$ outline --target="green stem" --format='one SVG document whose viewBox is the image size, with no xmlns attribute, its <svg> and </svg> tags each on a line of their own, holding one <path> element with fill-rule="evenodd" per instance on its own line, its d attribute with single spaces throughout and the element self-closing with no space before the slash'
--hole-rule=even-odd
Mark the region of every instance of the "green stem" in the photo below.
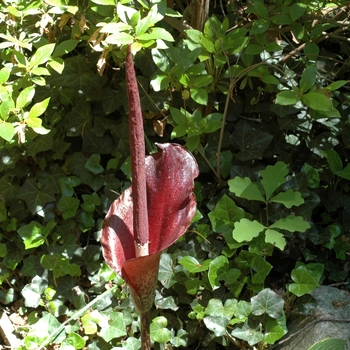
<svg viewBox="0 0 350 350">
<path fill-rule="evenodd" d="M 141 349 L 144 350 L 151 350 L 150 335 L 150 318 L 149 311 L 140 314 L 141 334 Z"/>
</svg>

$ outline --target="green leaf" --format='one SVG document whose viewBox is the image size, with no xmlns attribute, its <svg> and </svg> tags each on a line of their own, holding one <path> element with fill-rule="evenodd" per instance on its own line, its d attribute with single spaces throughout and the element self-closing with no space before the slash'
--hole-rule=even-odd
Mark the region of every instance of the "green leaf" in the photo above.
<svg viewBox="0 0 350 350">
<path fill-rule="evenodd" d="M 341 87 L 347 84 L 349 82 L 345 80 L 341 80 L 333 82 L 326 87 L 324 88 L 329 91 L 333 91 L 337 90 Z"/>
<path fill-rule="evenodd" d="M 104 169 L 100 164 L 101 157 L 97 154 L 94 154 L 90 156 L 85 165 L 85 168 L 92 172 L 95 175 L 103 173 Z"/>
<path fill-rule="evenodd" d="M 79 207 L 80 203 L 79 199 L 72 197 L 62 196 L 58 202 L 57 205 L 57 209 L 61 211 L 63 219 L 67 220 L 68 219 L 75 216 L 76 212 Z"/>
<path fill-rule="evenodd" d="M 79 40 L 69 39 L 71 40 L 66 40 L 57 45 L 53 53 L 53 57 L 62 56 L 74 50 L 78 44 L 79 42 Z"/>
<path fill-rule="evenodd" d="M 158 316 L 152 320 L 152 322 L 150 326 L 150 331 L 151 339 L 159 343 L 165 343 L 169 342 L 172 337 L 171 331 L 170 330 L 166 328 L 167 324 L 167 319 L 163 316 Z"/>
<path fill-rule="evenodd" d="M 79 178 L 75 176 L 67 176 L 69 177 L 64 177 L 59 179 L 59 185 L 61 192 L 63 196 L 72 196 L 74 193 L 74 187 L 75 187 L 81 184 L 81 182 Z"/>
<path fill-rule="evenodd" d="M 273 138 L 274 137 L 270 134 L 261 130 L 257 130 L 252 128 L 248 123 L 242 121 L 235 126 L 235 130 L 231 136 L 231 141 L 234 147 L 235 147 L 241 151 L 234 156 L 241 161 L 253 160 L 261 159 L 265 150 L 267 149 Z"/>
<path fill-rule="evenodd" d="M 16 107 L 17 109 L 21 109 L 25 107 L 31 103 L 34 97 L 35 93 L 35 88 L 34 86 L 30 86 L 22 90 L 16 100 Z"/>
<path fill-rule="evenodd" d="M 285 192 L 281 192 L 272 198 L 271 197 L 270 202 L 279 203 L 283 204 L 285 206 L 289 209 L 293 206 L 298 206 L 304 203 L 304 199 L 301 197 L 301 193 L 297 191 L 292 191 L 294 190 L 290 189 L 289 190 Z"/>
<path fill-rule="evenodd" d="M 105 320 L 109 319 L 108 320 L 108 323 L 106 322 L 101 323 L 100 321 L 99 325 L 101 326 L 100 335 L 106 342 L 110 342 L 113 339 L 125 336 L 127 334 L 126 331 L 126 327 L 124 321 L 123 314 L 120 312 L 109 312 L 108 315 L 108 319 L 106 316 Z"/>
<path fill-rule="evenodd" d="M 306 42 L 306 43 L 303 50 L 308 59 L 314 61 L 317 59 L 320 50 L 318 45 L 314 42 Z"/>
<path fill-rule="evenodd" d="M 4 243 L 0 243 L 0 257 L 5 257 L 8 253 L 6 245 Z"/>
<path fill-rule="evenodd" d="M 298 19 L 305 13 L 307 9 L 307 5 L 306 5 L 302 3 L 293 3 L 291 7 L 290 8 L 290 15 L 293 22 L 294 22 Z"/>
<path fill-rule="evenodd" d="M 214 333 L 216 337 L 221 337 L 225 335 L 226 333 L 226 328 L 229 322 L 229 321 L 225 316 L 221 315 L 222 316 L 210 316 L 204 317 L 203 321 L 206 327 L 207 328 Z"/>
<path fill-rule="evenodd" d="M 303 93 L 304 93 L 310 89 L 315 84 L 316 80 L 316 76 L 317 70 L 316 65 L 312 65 L 308 67 L 307 67 L 302 74 L 300 82 L 300 92 Z"/>
<path fill-rule="evenodd" d="M 5 65 L 0 71 L 0 85 L 1 85 L 5 84 L 8 80 L 10 76 L 11 70 L 12 69 L 10 65 Z"/>
<path fill-rule="evenodd" d="M 270 23 L 267 19 L 263 18 L 261 18 L 259 19 L 254 21 L 251 28 L 250 34 L 252 35 L 261 34 L 265 32 L 269 27 Z"/>
<path fill-rule="evenodd" d="M 29 118 L 35 118 L 41 116 L 46 110 L 50 100 L 50 98 L 48 98 L 36 104 L 30 109 L 30 111 L 28 117 Z M 41 122 L 40 125 L 41 127 Z"/>
<path fill-rule="evenodd" d="M 14 126 L 10 123 L 3 121 L 5 122 L 0 123 L 0 137 L 9 142 L 10 141 L 11 141 L 16 132 Z"/>
<path fill-rule="evenodd" d="M 328 111 L 332 110 L 333 107 L 329 98 L 319 92 L 309 92 L 309 93 L 302 95 L 301 99 L 302 103 L 311 108 L 317 111 Z"/>
<path fill-rule="evenodd" d="M 247 178 L 242 178 L 237 176 L 233 179 L 230 179 L 228 182 L 230 192 L 233 192 L 236 196 L 250 200 L 255 200 L 259 201 L 266 202 L 260 191 L 258 187 L 255 183 L 252 183 L 250 179 L 246 177 Z"/>
<path fill-rule="evenodd" d="M 291 277 L 294 282 L 288 286 L 288 290 L 299 297 L 305 294 L 310 293 L 316 288 L 319 284 L 320 279 L 323 273 L 324 265 L 316 263 L 311 263 L 307 265 L 300 263 L 298 267 L 292 270 Z"/>
<path fill-rule="evenodd" d="M 229 265 L 228 260 L 225 256 L 221 255 L 211 261 L 209 265 L 208 278 L 210 284 L 213 290 L 217 289 L 221 286 L 220 281 L 220 275 L 227 271 Z"/>
<path fill-rule="evenodd" d="M 253 2 L 255 11 L 256 14 L 261 17 L 266 18 L 268 17 L 268 11 L 263 2 L 261 2 L 258 0 L 257 0 Z"/>
<path fill-rule="evenodd" d="M 266 243 L 270 243 L 275 246 L 281 250 L 285 250 L 284 249 L 286 245 L 286 241 L 283 235 L 279 232 L 271 229 L 267 229 L 265 232 L 265 241 Z"/>
<path fill-rule="evenodd" d="M 29 210 L 34 214 L 40 212 L 43 208 L 46 203 L 55 201 L 54 188 L 53 189 L 54 184 L 49 184 L 51 183 L 46 182 L 42 184 L 35 181 L 35 179 L 30 178 L 26 180 L 21 188 L 20 193 L 18 196 L 19 198 L 24 199 Z"/>
<path fill-rule="evenodd" d="M 290 215 L 285 218 L 283 218 L 279 220 L 271 225 L 270 224 L 270 228 L 277 228 L 289 231 L 290 232 L 297 232 L 295 231 L 301 232 L 305 232 L 308 228 L 309 230 L 310 226 L 309 223 L 304 220 L 303 217 L 299 216 Z"/>
<path fill-rule="evenodd" d="M 265 168 L 265 170 L 260 170 L 260 174 L 262 177 L 261 183 L 265 191 L 266 200 L 269 200 L 274 191 L 278 188 L 284 183 L 286 182 L 285 176 L 288 174 L 288 166 L 283 162 L 277 162 L 275 165 L 271 166 L 270 165 Z"/>
<path fill-rule="evenodd" d="M 51 314 L 43 311 L 43 315 L 35 324 L 31 325 L 30 329 L 25 338 L 24 341 L 25 344 L 28 349 L 39 349 L 40 347 L 48 345 L 51 341 L 51 334 L 54 334 L 61 325 L 56 318 Z M 64 340 L 66 336 L 64 327 L 62 327 L 62 331 L 55 337 L 55 341 L 58 345 Z"/>
<path fill-rule="evenodd" d="M 210 263 L 213 260 L 209 259 L 204 261 L 205 262 L 200 263 L 198 260 L 191 256 L 185 256 L 178 261 L 180 265 L 184 266 L 190 273 L 196 273 L 208 270 Z"/>
<path fill-rule="evenodd" d="M 300 99 L 300 96 L 298 92 L 289 90 L 290 91 L 284 91 L 280 92 L 276 95 L 276 99 L 275 103 L 281 105 L 292 105 L 296 104 Z"/>
<path fill-rule="evenodd" d="M 266 288 L 260 292 L 255 296 L 251 298 L 252 314 L 258 316 L 262 315 L 266 313 L 272 318 L 277 319 L 283 317 L 284 311 L 283 313 L 284 307 L 284 300 L 277 294 L 270 289 Z"/>
<path fill-rule="evenodd" d="M 251 280 L 253 284 L 264 284 L 265 280 L 272 268 L 272 265 L 267 262 L 264 258 L 265 257 L 256 254 L 252 254 L 250 257 L 251 261 L 250 264 L 250 268 L 256 273 L 252 276 L 252 280 Z"/>
<path fill-rule="evenodd" d="M 201 88 L 197 88 L 193 87 L 194 88 L 190 88 L 191 98 L 196 102 L 201 105 L 207 105 L 208 101 L 208 94 L 205 89 Z"/>
<path fill-rule="evenodd" d="M 39 276 L 35 276 L 32 280 L 30 284 L 25 285 L 21 292 L 24 298 L 25 304 L 26 307 L 30 307 L 37 308 L 40 304 L 42 295 L 48 286 L 48 283 L 46 279 L 42 278 Z"/>
<path fill-rule="evenodd" d="M 192 86 L 196 88 L 200 88 L 208 86 L 212 83 L 213 79 L 213 77 L 209 75 L 200 75 L 202 76 L 198 76 L 193 80 L 192 85 Z"/>
<path fill-rule="evenodd" d="M 257 221 L 256 220 L 252 221 L 249 220 L 245 218 L 244 218 L 234 224 L 235 227 L 233 231 L 233 237 L 237 242 L 250 241 L 254 238 L 258 236 L 260 232 L 261 232 L 266 228 Z"/>
<path fill-rule="evenodd" d="M 250 346 L 252 346 L 262 341 L 264 336 L 262 332 L 260 330 L 252 329 L 248 324 L 248 322 L 245 322 L 244 326 L 241 328 L 235 328 L 231 333 L 232 336 L 243 340 L 247 341 Z"/>
<path fill-rule="evenodd" d="M 49 44 L 42 46 L 39 48 L 37 50 L 31 58 L 30 61 L 30 66 L 29 64 L 30 69 L 39 65 L 43 64 L 47 62 L 51 56 L 56 44 Z"/>
<path fill-rule="evenodd" d="M 80 335 L 72 331 L 62 343 L 62 348 L 64 348 L 67 346 L 73 347 L 71 348 L 73 349 L 81 349 L 85 346 L 86 342 Z"/>
<path fill-rule="evenodd" d="M 322 154 L 326 157 L 329 167 L 333 174 L 337 174 L 339 172 L 343 169 L 343 163 L 340 156 L 339 155 L 336 151 L 332 149 L 330 149 L 322 151 Z"/>
<path fill-rule="evenodd" d="M 22 239 L 26 249 L 36 248 L 44 243 L 46 238 L 50 232 L 57 224 L 53 221 L 49 221 L 45 227 L 33 220 L 30 224 L 23 226 L 17 231 Z"/>
<path fill-rule="evenodd" d="M 212 231 L 219 233 L 231 233 L 234 227 L 234 223 L 245 217 L 244 210 L 236 206 L 236 205 L 232 199 L 226 195 L 223 195 L 216 205 L 214 209 L 208 214 L 212 227 Z"/>
<path fill-rule="evenodd" d="M 345 350 L 347 341 L 342 339 L 332 338 L 328 338 L 321 340 L 316 343 L 309 348 L 307 349 L 310 350 Z"/>
<path fill-rule="evenodd" d="M 284 315 L 279 319 L 275 320 L 275 319 L 268 318 L 264 323 L 265 331 L 265 333 L 263 341 L 268 344 L 274 344 L 288 332 L 286 324 L 286 316 Z"/>
<path fill-rule="evenodd" d="M 57 278 L 65 275 L 78 276 L 79 276 L 81 272 L 79 266 L 74 263 L 70 264 L 68 260 L 57 253 L 56 253 L 52 255 L 43 254 L 40 260 L 41 266 L 53 272 L 54 277 Z"/>
</svg>

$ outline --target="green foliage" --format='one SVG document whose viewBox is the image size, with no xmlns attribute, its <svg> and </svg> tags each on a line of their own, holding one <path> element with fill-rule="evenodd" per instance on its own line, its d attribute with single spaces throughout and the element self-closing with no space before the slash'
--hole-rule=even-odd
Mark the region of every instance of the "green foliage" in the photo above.
<svg viewBox="0 0 350 350">
<path fill-rule="evenodd" d="M 154 152 L 154 142 L 178 142 L 191 150 L 199 163 L 200 173 L 194 190 L 198 204 L 197 214 L 188 233 L 161 256 L 159 286 L 151 316 L 153 348 L 266 349 L 287 333 L 286 321 L 295 311 L 293 301 L 323 283 L 349 282 L 346 265 L 350 249 L 350 216 L 348 151 L 350 147 L 348 75 L 349 43 L 341 38 L 349 36 L 343 0 L 329 7 L 328 2 L 282 1 L 251 1 L 247 6 L 233 1 L 212 2 L 202 23 L 195 2 L 176 0 L 172 9 L 165 0 L 23 1 L 3 1 L 0 6 L 0 258 L 0 302 L 15 310 L 18 301 L 24 301 L 17 313 L 27 320 L 19 334 L 23 339 L 22 350 L 58 346 L 64 349 L 140 349 L 138 318 L 122 280 L 103 263 L 99 242 L 102 221 L 110 205 L 130 183 L 129 138 L 124 71 L 126 44 L 131 44 L 145 120 L 145 130 L 148 152 Z"/>
<path fill-rule="evenodd" d="M 301 216 L 288 215 L 270 224 L 270 219 L 268 215 L 269 211 L 269 205 L 273 203 L 278 203 L 284 205 L 288 210 L 295 206 L 301 206 L 304 202 L 300 192 L 289 189 L 287 191 L 275 193 L 281 185 L 287 181 L 285 177 L 288 172 L 287 165 L 282 162 L 278 162 L 273 166 L 268 166 L 265 170 L 261 170 L 260 174 L 262 178 L 259 183 L 254 183 L 248 178 L 236 177 L 228 181 L 230 191 L 240 198 L 264 202 L 266 206 L 265 212 L 267 225 L 265 226 L 255 220 L 252 221 L 244 218 L 234 224 L 233 237 L 237 242 L 251 241 L 262 233 L 265 235 L 265 242 L 272 244 L 282 250 L 285 248 L 286 242 L 283 233 L 279 230 L 285 230 L 293 233 L 297 231 L 304 232 L 311 227 Z"/>
</svg>

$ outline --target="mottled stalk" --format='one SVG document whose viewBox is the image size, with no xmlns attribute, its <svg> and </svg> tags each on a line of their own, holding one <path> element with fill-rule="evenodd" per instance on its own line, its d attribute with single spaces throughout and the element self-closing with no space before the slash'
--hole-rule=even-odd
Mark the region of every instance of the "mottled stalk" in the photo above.
<svg viewBox="0 0 350 350">
<path fill-rule="evenodd" d="M 141 332 L 141 349 L 144 350 L 151 350 L 150 335 L 150 319 L 149 310 L 148 312 L 142 313 L 140 314 Z"/>
<path fill-rule="evenodd" d="M 132 180 L 133 214 L 133 226 L 135 237 L 135 243 L 136 257 L 148 255 L 149 233 L 148 219 L 146 181 L 145 156 L 145 150 L 144 133 L 142 113 L 138 87 L 132 57 L 130 46 L 128 45 L 126 61 L 126 81 L 129 106 L 129 123 L 130 145 L 130 149 L 132 176 Z"/>
</svg>

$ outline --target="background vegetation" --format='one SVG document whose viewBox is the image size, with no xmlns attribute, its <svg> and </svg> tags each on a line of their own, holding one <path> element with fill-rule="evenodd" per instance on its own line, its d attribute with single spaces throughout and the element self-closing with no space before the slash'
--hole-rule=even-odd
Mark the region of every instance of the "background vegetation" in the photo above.
<svg viewBox="0 0 350 350">
<path fill-rule="evenodd" d="M 201 170 L 195 189 L 198 211 L 191 228 L 181 240 L 162 255 L 157 295 L 152 316 L 151 334 L 155 349 L 237 349 L 268 348 L 288 332 L 286 321 L 295 313 L 309 314 L 310 302 L 302 298 L 320 284 L 348 285 L 350 241 L 349 88 L 349 1 L 277 0 L 273 1 L 187 0 L 52 0 L 36 1 L 4 0 L 0 6 L 0 47 L 1 51 L 0 90 L 0 303 L 22 320 L 15 329 L 23 341 L 21 349 L 42 349 L 56 343 L 63 349 L 136 349 L 140 348 L 138 319 L 124 284 L 102 261 L 99 239 L 103 218 L 111 203 L 130 183 L 129 148 L 124 68 L 126 44 L 132 44 L 144 114 L 148 152 L 155 152 L 154 142 L 175 142 L 185 145 L 196 157 Z"/>
</svg>

